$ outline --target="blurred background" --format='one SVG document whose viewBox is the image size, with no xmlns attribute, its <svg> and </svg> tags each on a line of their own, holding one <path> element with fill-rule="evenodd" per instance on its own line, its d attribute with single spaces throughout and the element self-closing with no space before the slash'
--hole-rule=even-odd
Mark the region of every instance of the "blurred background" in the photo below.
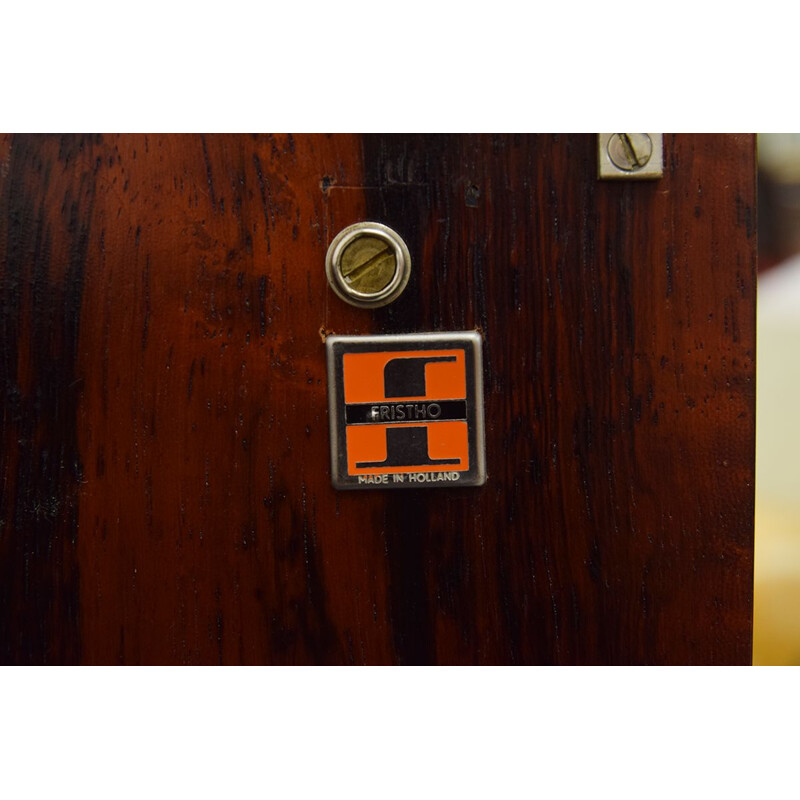
<svg viewBox="0 0 800 800">
<path fill-rule="evenodd" d="M 800 665 L 800 484 L 795 460 L 800 452 L 800 416 L 798 409 L 800 394 L 800 134 L 758 134 L 759 261 L 757 351 L 756 531 L 755 538 L 754 665 Z"/>
</svg>

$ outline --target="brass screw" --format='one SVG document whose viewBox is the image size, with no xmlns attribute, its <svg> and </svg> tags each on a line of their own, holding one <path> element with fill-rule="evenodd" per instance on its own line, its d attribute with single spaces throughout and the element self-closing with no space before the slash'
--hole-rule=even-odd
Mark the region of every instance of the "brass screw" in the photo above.
<svg viewBox="0 0 800 800">
<path fill-rule="evenodd" d="M 411 261 L 407 246 L 396 232 L 384 225 L 372 222 L 363 222 L 352 225 L 340 232 L 330 244 L 326 258 L 326 271 L 330 285 L 341 299 L 356 306 L 376 308 L 387 304 L 398 297 L 408 283 Z"/>
<path fill-rule="evenodd" d="M 393 247 L 385 240 L 369 234 L 363 234 L 354 239 L 343 249 L 340 259 L 339 271 L 348 285 L 362 294 L 376 294 L 385 288 L 393 278 L 397 267 L 397 258 Z"/>
<path fill-rule="evenodd" d="M 635 172 L 646 166 L 650 159 L 653 151 L 653 145 L 649 136 L 645 133 L 614 133 L 608 141 L 607 148 L 609 157 L 618 169 L 629 172 Z"/>
</svg>

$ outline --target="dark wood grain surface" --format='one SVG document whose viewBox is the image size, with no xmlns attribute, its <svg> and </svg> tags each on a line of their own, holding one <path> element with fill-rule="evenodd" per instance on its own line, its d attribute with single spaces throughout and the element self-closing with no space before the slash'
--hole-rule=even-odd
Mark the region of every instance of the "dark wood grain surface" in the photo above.
<svg viewBox="0 0 800 800">
<path fill-rule="evenodd" d="M 665 135 L 665 177 L 653 182 L 598 182 L 595 136 L 25 136 L 0 138 L 0 404 L 0 662 L 11 663 L 159 664 L 164 663 L 749 663 L 751 654 L 754 465 L 755 161 L 753 136 Z M 480 489 L 336 492 L 330 485 L 324 338 L 326 334 L 476 329 L 484 333 L 488 482 Z M 327 244 L 344 226 L 364 219 L 386 223 L 405 236 L 415 265 L 408 289 L 397 302 L 376 312 L 348 307 L 329 290 L 323 269 Z"/>
</svg>

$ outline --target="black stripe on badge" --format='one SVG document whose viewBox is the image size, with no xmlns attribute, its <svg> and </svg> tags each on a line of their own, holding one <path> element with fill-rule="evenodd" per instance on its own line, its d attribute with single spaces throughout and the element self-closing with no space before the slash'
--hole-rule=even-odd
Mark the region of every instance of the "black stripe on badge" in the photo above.
<svg viewBox="0 0 800 800">
<path fill-rule="evenodd" d="M 345 420 L 347 425 L 422 423 L 467 420 L 467 400 L 447 400 L 435 401 L 425 400 L 419 401 L 347 404 L 345 411 Z"/>
</svg>

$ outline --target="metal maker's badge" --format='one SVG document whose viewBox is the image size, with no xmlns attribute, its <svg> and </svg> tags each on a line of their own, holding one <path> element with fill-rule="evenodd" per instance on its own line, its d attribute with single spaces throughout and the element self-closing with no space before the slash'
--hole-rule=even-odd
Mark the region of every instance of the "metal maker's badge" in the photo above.
<svg viewBox="0 0 800 800">
<path fill-rule="evenodd" d="M 476 332 L 387 336 L 329 336 L 326 341 L 328 369 L 332 480 L 337 489 L 478 486 L 485 482 L 485 470 L 481 338 Z"/>
</svg>

